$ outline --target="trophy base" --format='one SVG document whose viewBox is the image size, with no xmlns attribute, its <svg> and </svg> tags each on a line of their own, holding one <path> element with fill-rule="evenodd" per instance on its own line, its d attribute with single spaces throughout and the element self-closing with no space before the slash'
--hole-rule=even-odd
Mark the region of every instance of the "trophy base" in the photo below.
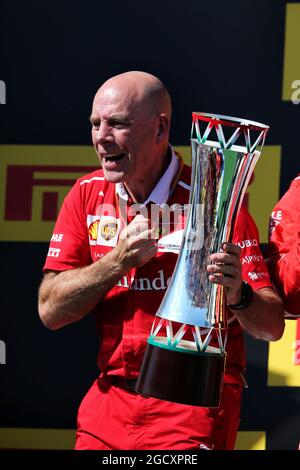
<svg viewBox="0 0 300 470">
<path fill-rule="evenodd" d="M 202 353 L 170 349 L 147 343 L 147 347 L 137 383 L 135 391 L 140 394 L 168 401 L 195 406 L 208 407 L 219 407 L 225 364 L 225 353 L 218 354 L 208 353 Z"/>
</svg>

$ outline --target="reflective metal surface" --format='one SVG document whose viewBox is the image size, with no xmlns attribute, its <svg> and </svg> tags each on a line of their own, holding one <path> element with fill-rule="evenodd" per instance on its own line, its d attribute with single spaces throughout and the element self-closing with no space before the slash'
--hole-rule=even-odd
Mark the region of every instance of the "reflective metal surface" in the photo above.
<svg viewBox="0 0 300 470">
<path fill-rule="evenodd" d="M 255 165 L 260 155 L 258 147 L 262 147 L 268 130 L 268 126 L 247 120 L 203 113 L 193 113 L 193 120 L 191 144 L 192 150 L 192 178 L 188 214 L 179 255 L 170 284 L 154 320 L 136 389 L 138 393 L 166 400 L 193 405 L 213 407 L 219 406 L 225 368 L 227 329 L 227 312 L 224 292 L 221 285 L 210 283 L 207 268 L 210 255 L 219 251 L 223 242 L 232 240 L 233 230 L 240 206 Z M 213 135 L 217 137 L 215 141 L 207 139 Z"/>
<path fill-rule="evenodd" d="M 196 139 L 192 139 L 192 180 L 188 218 L 178 259 L 170 285 L 157 314 L 157 316 L 178 322 L 205 327 L 226 327 L 225 306 L 222 286 L 210 283 L 206 269 L 210 254 L 219 251 L 222 242 L 231 240 L 233 223 L 238 210 L 252 170 L 259 156 L 259 152 L 255 151 L 251 154 L 219 149 L 199 143 Z"/>
</svg>

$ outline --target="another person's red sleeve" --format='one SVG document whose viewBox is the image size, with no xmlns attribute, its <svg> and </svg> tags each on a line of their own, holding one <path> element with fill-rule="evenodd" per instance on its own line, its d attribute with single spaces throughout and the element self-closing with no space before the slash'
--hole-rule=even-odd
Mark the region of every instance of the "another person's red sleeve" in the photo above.
<svg viewBox="0 0 300 470">
<path fill-rule="evenodd" d="M 292 183 L 289 189 L 275 207 L 270 218 L 269 229 L 269 244 L 266 254 L 268 265 L 272 279 L 276 287 L 284 302 L 285 309 L 287 313 L 293 316 L 300 316 L 300 175 Z"/>
</svg>

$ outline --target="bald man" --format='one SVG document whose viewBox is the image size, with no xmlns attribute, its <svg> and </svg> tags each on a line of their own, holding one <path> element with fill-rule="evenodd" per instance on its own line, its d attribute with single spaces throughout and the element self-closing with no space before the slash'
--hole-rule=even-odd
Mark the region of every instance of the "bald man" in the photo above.
<svg viewBox="0 0 300 470">
<path fill-rule="evenodd" d="M 41 319 L 48 328 L 57 329 L 81 319 L 91 311 L 95 311 L 100 340 L 98 363 L 101 373 L 83 400 L 78 413 L 76 449 L 160 449 L 233 449 L 238 426 L 245 365 L 242 326 L 257 337 L 276 340 L 283 334 L 282 305 L 272 290 L 257 242 L 258 234 L 251 217 L 242 210 L 235 236 L 236 243 L 255 239 L 256 243 L 244 248 L 244 256 L 257 261 L 242 267 L 240 259 L 241 249 L 235 244 L 227 244 L 222 253 L 212 255 L 212 264 L 207 265 L 211 281 L 225 284 L 228 304 L 237 305 L 228 340 L 225 382 L 220 409 L 211 409 L 188 406 L 140 396 L 134 390 L 154 316 L 161 302 L 175 266 L 177 255 L 168 243 L 163 244 L 163 237 L 156 243 L 158 227 L 150 219 L 152 207 L 187 205 L 189 198 L 190 170 L 168 142 L 171 116 L 171 101 L 165 86 L 155 76 L 142 72 L 128 72 L 108 79 L 95 94 L 90 120 L 92 125 L 92 139 L 102 169 L 80 178 L 65 199 L 57 221 L 44 268 L 45 275 L 39 291 L 39 310 Z M 255 292 L 247 305 L 241 305 L 242 278 L 249 271 L 252 275 Z M 174 221 L 169 225 L 169 236 L 184 226 L 184 214 L 177 227 Z M 253 276 L 257 268 L 261 272 L 258 277 Z"/>
</svg>

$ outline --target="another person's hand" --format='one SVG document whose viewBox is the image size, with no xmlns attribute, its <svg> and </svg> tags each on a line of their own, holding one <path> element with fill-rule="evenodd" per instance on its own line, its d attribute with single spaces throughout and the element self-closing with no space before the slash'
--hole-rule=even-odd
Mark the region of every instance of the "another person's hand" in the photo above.
<svg viewBox="0 0 300 470">
<path fill-rule="evenodd" d="M 228 242 L 226 242 L 221 245 L 221 251 L 210 256 L 210 263 L 207 267 L 207 271 L 210 273 L 209 278 L 211 282 L 223 285 L 225 288 L 227 304 L 232 305 L 239 303 L 241 299 L 242 277 L 242 265 L 240 259 L 241 250 L 239 246 Z"/>
<path fill-rule="evenodd" d="M 150 229 L 150 220 L 145 218 L 142 214 L 138 214 L 127 227 L 124 228 L 120 234 L 118 243 L 114 251 L 119 262 L 129 269 L 143 265 L 151 259 L 157 252 L 157 248 L 155 236 L 155 228 Z"/>
</svg>

